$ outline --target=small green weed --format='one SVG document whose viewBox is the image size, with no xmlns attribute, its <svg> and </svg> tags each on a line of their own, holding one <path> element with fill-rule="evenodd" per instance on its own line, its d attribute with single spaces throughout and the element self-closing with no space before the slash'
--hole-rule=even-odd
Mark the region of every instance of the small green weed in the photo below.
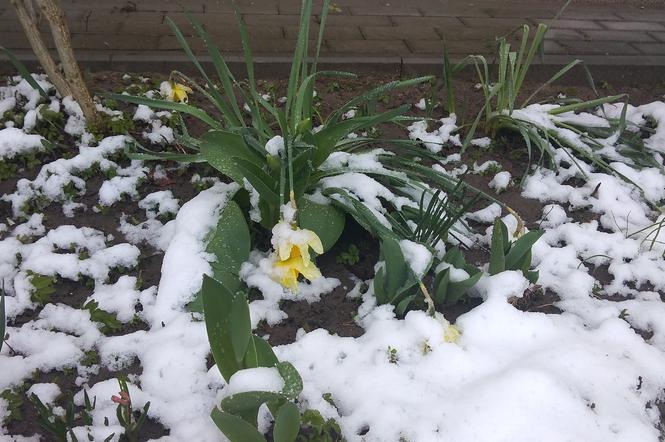
<svg viewBox="0 0 665 442">
<path fill-rule="evenodd" d="M 55 291 L 54 284 L 58 281 L 54 276 L 43 275 L 30 271 L 28 271 L 30 282 L 33 288 L 31 295 L 31 301 L 35 302 L 41 306 L 43 306 L 50 302 L 50 297 Z"/>
<path fill-rule="evenodd" d="M 116 315 L 99 308 L 98 304 L 95 300 L 90 300 L 82 307 L 90 312 L 91 320 L 101 324 L 100 330 L 105 334 L 115 333 L 122 328 L 122 323 L 116 319 Z"/>
<path fill-rule="evenodd" d="M 352 266 L 358 263 L 360 259 L 358 247 L 354 244 L 350 244 L 347 251 L 343 251 L 338 254 L 335 261 L 339 264 L 348 265 Z"/>
</svg>

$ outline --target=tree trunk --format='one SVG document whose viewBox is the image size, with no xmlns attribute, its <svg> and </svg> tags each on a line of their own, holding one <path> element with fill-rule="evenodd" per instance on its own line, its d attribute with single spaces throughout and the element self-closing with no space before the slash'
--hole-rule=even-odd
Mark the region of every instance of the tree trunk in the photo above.
<svg viewBox="0 0 665 442">
<path fill-rule="evenodd" d="M 10 1 L 15 10 L 23 28 L 26 36 L 39 62 L 55 87 L 62 97 L 72 95 L 72 90 L 49 53 L 38 29 L 31 0 L 14 0 Z"/>
<path fill-rule="evenodd" d="M 39 7 L 49 23 L 56 48 L 58 52 L 65 76 L 70 86 L 74 98 L 78 103 L 89 125 L 95 125 L 99 119 L 99 114 L 86 85 L 77 62 L 74 55 L 71 43 L 70 34 L 64 15 L 57 0 L 36 0 Z"/>
</svg>

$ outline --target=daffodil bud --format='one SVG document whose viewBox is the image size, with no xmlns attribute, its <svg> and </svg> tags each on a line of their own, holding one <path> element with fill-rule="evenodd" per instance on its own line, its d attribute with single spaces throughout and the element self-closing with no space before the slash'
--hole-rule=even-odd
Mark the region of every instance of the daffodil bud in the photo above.
<svg viewBox="0 0 665 442">
<path fill-rule="evenodd" d="M 268 154 L 266 156 L 266 160 L 269 167 L 272 172 L 277 171 L 281 168 L 281 162 L 280 157 Z"/>
<path fill-rule="evenodd" d="M 306 131 L 311 131 L 312 127 L 312 122 L 311 118 L 307 118 L 302 120 L 301 120 L 297 127 L 297 132 L 298 134 L 302 134 Z"/>
</svg>

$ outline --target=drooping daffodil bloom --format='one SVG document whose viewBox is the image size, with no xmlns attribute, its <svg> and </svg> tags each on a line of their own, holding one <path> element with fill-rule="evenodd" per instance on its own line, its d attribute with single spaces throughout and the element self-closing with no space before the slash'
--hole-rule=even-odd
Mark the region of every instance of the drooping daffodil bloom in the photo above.
<svg viewBox="0 0 665 442">
<path fill-rule="evenodd" d="M 444 341 L 448 343 L 456 343 L 459 339 L 461 335 L 460 329 L 456 325 L 452 324 L 439 312 L 434 312 L 434 319 L 438 321 L 441 325 L 444 331 L 443 336 Z"/>
<path fill-rule="evenodd" d="M 271 241 L 275 252 L 273 270 L 273 277 L 283 286 L 295 292 L 298 288 L 298 279 L 300 275 L 311 282 L 321 276 L 320 271 L 311 259 L 309 248 L 318 254 L 323 254 L 323 247 L 320 239 L 314 231 L 299 228 L 286 221 L 281 221 L 274 226 L 272 230 L 273 235 Z"/>
<path fill-rule="evenodd" d="M 305 261 L 301 255 L 299 247 L 293 247 L 289 258 L 285 260 L 277 260 L 274 265 L 274 272 L 278 279 L 278 282 L 284 287 L 289 289 L 295 293 L 298 289 L 298 279 L 300 275 L 310 281 L 314 280 L 321 277 L 321 273 L 314 263 Z"/>
<path fill-rule="evenodd" d="M 183 84 L 172 81 L 163 81 L 160 86 L 160 93 L 169 101 L 179 102 L 183 103 L 187 102 L 188 98 L 188 94 L 191 94 L 193 92 L 191 88 Z"/>
</svg>

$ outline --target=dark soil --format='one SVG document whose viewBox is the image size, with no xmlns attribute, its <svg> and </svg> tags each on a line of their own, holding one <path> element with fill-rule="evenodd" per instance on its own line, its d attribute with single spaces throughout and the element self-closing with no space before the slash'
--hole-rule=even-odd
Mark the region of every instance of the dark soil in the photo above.
<svg viewBox="0 0 665 442">
<path fill-rule="evenodd" d="M 288 315 L 288 319 L 273 327 L 262 324 L 256 332 L 260 335 L 268 334 L 271 345 L 287 344 L 294 341 L 298 329 L 309 331 L 320 328 L 341 336 L 361 336 L 364 330 L 355 322 L 359 300 L 346 298 L 346 293 L 359 281 L 373 278 L 373 267 L 378 257 L 378 244 L 349 220 L 341 241 L 318 261 L 323 275 L 340 279 L 341 285 L 331 293 L 323 296 L 320 302 L 284 302 L 281 307 Z M 118 229 L 120 216 L 124 214 L 138 222 L 145 220 L 144 212 L 135 201 L 127 199 L 115 204 L 110 211 L 97 213 L 89 209 L 97 204 L 97 193 L 104 177 L 95 176 L 88 180 L 86 192 L 74 200 L 88 205 L 89 210 L 72 218 L 64 217 L 60 204 L 51 204 L 43 209 L 45 226 L 49 229 L 62 225 L 88 226 L 114 236 L 112 243 L 126 242 L 124 236 Z M 322 116 L 365 90 L 393 79 L 390 75 L 378 74 L 350 80 L 326 80 L 317 84 Z M 518 183 L 528 167 L 523 145 L 518 139 L 505 138 L 489 151 L 470 149 L 463 159 L 467 165 L 496 158 Z M 148 179 L 139 190 L 140 195 L 169 188 L 182 204 L 196 195 L 197 191 L 190 182 L 192 174 L 212 175 L 214 170 L 192 166 L 179 172 L 171 171 L 167 180 Z M 521 297 L 510 301 L 520 310 L 553 314 L 562 313 L 555 305 L 560 298 L 554 293 L 533 287 Z M 142 245 L 139 266 L 127 273 L 139 277 L 142 289 L 158 284 L 163 254 L 146 245 Z M 496 197 L 518 212 L 530 227 L 535 227 L 542 214 L 542 205 L 536 201 L 521 198 L 519 186 L 513 186 Z M 468 123 L 473 120 L 483 100 L 481 92 L 474 87 L 475 81 L 459 80 L 456 85 L 459 121 Z M 80 308 L 93 290 L 82 281 L 59 281 L 50 300 Z M 665 92 L 665 83 L 640 88 L 615 86 L 600 83 L 603 95 L 629 93 L 633 103 L 642 103 L 660 99 Z M 29 436 L 37 432 L 47 440 L 53 439 L 35 424 L 36 412 L 26 399 L 20 409 L 24 419 L 8 422 L 9 434 Z M 76 372 L 36 373 L 31 382 L 57 382 L 65 394 L 56 404 L 65 407 L 67 394 L 78 390 L 74 383 Z M 405 103 L 415 103 L 425 95 L 425 86 L 398 91 L 375 104 L 380 111 Z M 117 91 L 128 85 L 121 77 L 124 73 L 106 72 L 89 77 L 95 92 Z M 585 99 L 596 96 L 590 88 L 569 88 L 565 84 L 546 87 L 539 98 L 544 99 L 563 93 Z M 91 384 L 106 379 L 142 373 L 141 365 L 137 362 L 119 372 L 111 372 L 103 368 L 90 380 Z M 0 194 L 13 192 L 19 178 L 34 178 L 40 166 L 22 170 L 16 177 L 0 182 Z M 445 315 L 451 321 L 478 305 L 481 301 L 473 298 L 464 300 L 446 311 Z M 353 243 L 360 251 L 360 261 L 351 266 L 338 263 L 336 257 Z M 148 420 L 141 434 L 142 441 L 169 433 L 157 422 Z M 466 253 L 467 261 L 478 266 L 488 262 L 488 252 L 482 249 L 473 249 Z M 467 175 L 467 181 L 481 190 L 494 194 L 487 185 L 492 176 Z M 261 81 L 261 90 L 275 91 L 276 98 L 281 97 L 285 81 Z M 380 128 L 382 138 L 405 138 L 405 129 L 393 126 Z M 602 287 L 612 279 L 605 267 L 598 267 L 592 273 Z M 38 309 L 25 313 L 9 324 L 19 326 L 37 318 Z M 68 139 L 62 146 L 41 158 L 45 163 L 66 152 Z M 569 213 L 578 221 L 597 219 L 596 215 L 583 211 Z M 125 325 L 117 334 L 129 333 L 146 326 L 140 322 Z M 0 221 L 11 217 L 11 206 L 0 201 Z M 188 121 L 191 133 L 195 135 L 205 130 L 198 122 Z M 201 102 L 199 96 L 192 95 L 192 103 L 212 110 L 209 105 Z M 164 76 L 141 73 L 157 84 Z M 439 106 L 432 117 L 439 118 L 448 113 Z M 529 94 L 540 84 L 528 84 L 524 93 Z M 139 140 L 141 128 L 137 127 L 133 132 Z M 455 149 L 444 149 L 443 154 L 453 153 Z M 96 398 L 103 402 L 111 398 Z M 121 274 L 115 273 L 114 280 Z"/>
</svg>

